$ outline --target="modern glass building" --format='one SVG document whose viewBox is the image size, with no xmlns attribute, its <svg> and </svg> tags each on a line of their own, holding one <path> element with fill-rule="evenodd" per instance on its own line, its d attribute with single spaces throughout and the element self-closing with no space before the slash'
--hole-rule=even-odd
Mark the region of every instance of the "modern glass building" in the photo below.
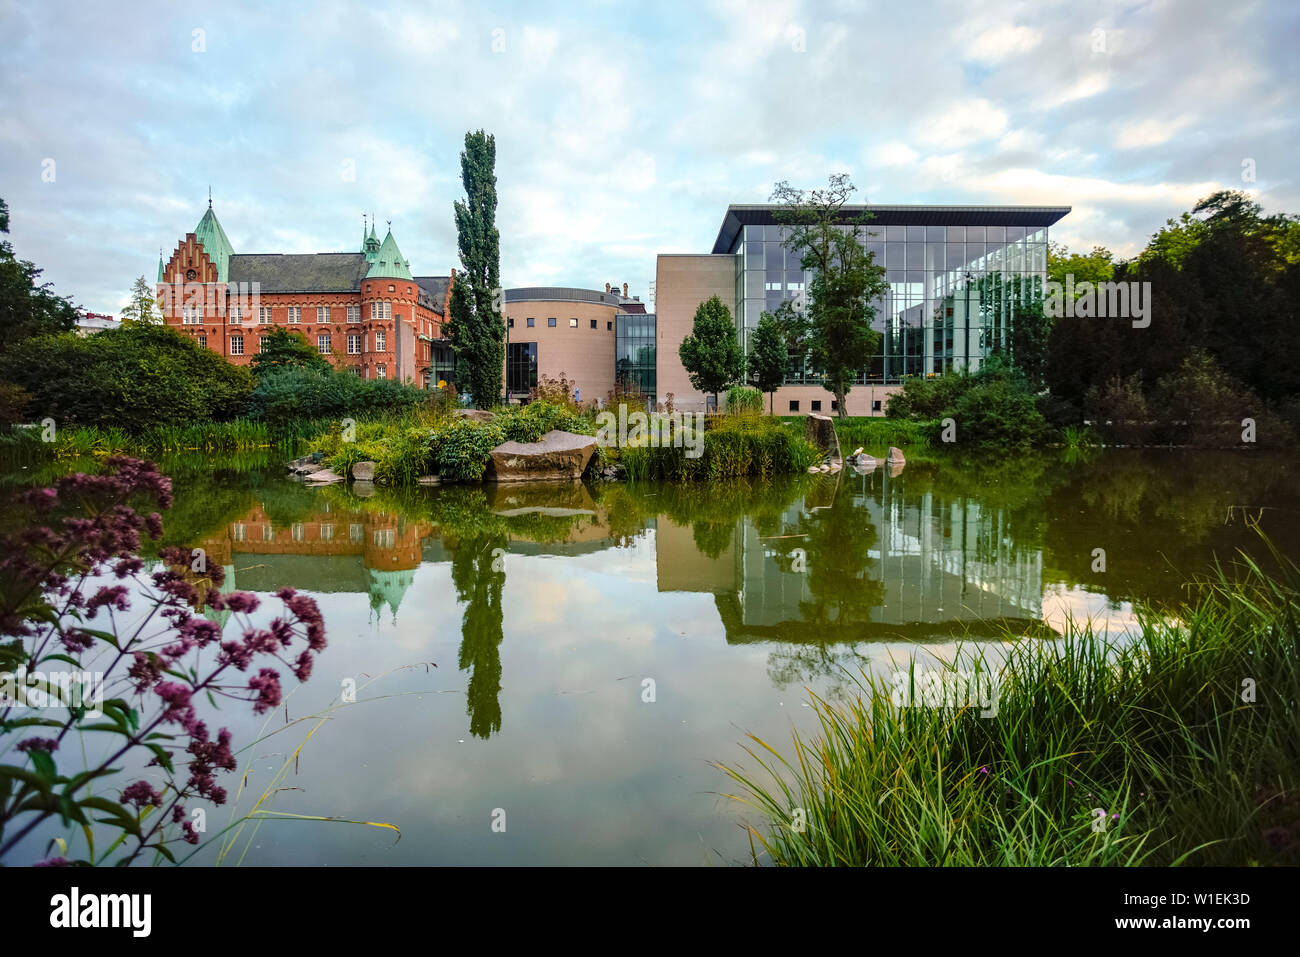
<svg viewBox="0 0 1300 957">
<path fill-rule="evenodd" d="M 882 335 L 882 350 L 870 368 L 863 370 L 859 383 L 897 384 L 906 376 L 940 374 L 955 367 L 977 368 L 981 357 L 1005 342 L 1016 298 L 1040 295 L 1046 274 L 1048 230 L 1070 210 L 1066 207 L 846 206 L 845 218 L 867 215 L 866 225 L 854 227 L 876 264 L 885 268 L 890 291 L 876 303 L 876 328 Z M 784 247 L 788 229 L 775 223 L 773 206 L 733 206 L 728 209 L 712 253 L 735 257 L 734 311 L 744 338 L 757 325 L 762 311 L 774 311 L 787 298 L 801 304 L 811 276 L 802 269 L 798 256 Z M 791 369 L 791 383 L 819 381 L 810 368 Z"/>
<path fill-rule="evenodd" d="M 615 379 L 627 389 L 634 389 L 644 395 L 652 408 L 657 401 L 656 350 L 656 317 L 653 313 L 620 315 L 615 318 L 616 342 Z"/>
<path fill-rule="evenodd" d="M 850 414 L 881 414 L 888 395 L 908 376 L 937 375 L 955 368 L 977 369 L 983 356 L 1005 346 L 1017 305 L 1040 295 L 1046 275 L 1049 229 L 1069 212 L 1069 207 L 856 205 L 843 208 L 844 229 L 854 229 L 877 265 L 884 267 L 889 291 L 875 303 L 875 327 L 882 337 L 879 354 L 859 375 L 857 384 L 874 388 L 850 392 Z M 683 388 L 685 375 L 671 366 L 676 344 L 688 333 L 695 306 L 714 293 L 732 308 L 745 347 L 763 312 L 773 312 L 787 299 L 802 307 L 811 276 L 784 243 L 788 232 L 776 220 L 776 205 L 730 205 L 709 255 L 660 255 L 657 271 L 657 309 L 661 331 L 659 389 Z M 795 361 L 776 399 L 779 412 L 833 411 L 833 398 L 820 385 L 818 370 Z"/>
</svg>

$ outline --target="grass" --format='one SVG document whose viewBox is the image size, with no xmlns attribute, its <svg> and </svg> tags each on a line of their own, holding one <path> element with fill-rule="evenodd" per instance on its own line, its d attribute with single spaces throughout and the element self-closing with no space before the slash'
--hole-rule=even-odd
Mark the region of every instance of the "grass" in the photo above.
<svg viewBox="0 0 1300 957">
<path fill-rule="evenodd" d="M 290 425 L 274 427 L 260 421 L 238 419 L 225 422 L 209 422 L 151 428 L 137 434 L 124 429 L 89 426 L 68 426 L 55 429 L 49 441 L 42 427 L 18 428 L 0 438 L 0 447 L 45 458 L 61 460 L 122 454 L 154 456 L 183 453 L 220 453 L 270 449 L 292 452 L 303 439 L 327 426 L 323 421 L 306 421 Z"/>
<path fill-rule="evenodd" d="M 768 477 L 804 472 L 808 467 L 821 461 L 824 455 L 804 439 L 801 429 L 775 418 L 756 414 L 727 415 L 714 418 L 704 434 L 701 455 L 690 457 L 691 450 L 686 444 L 630 447 L 621 448 L 619 458 L 630 480 L 663 479 L 673 481 L 712 480 L 745 477 Z"/>
<path fill-rule="evenodd" d="M 834 425 L 841 449 L 847 455 L 860 446 L 872 456 L 883 457 L 891 445 L 914 452 L 928 450 L 931 445 L 931 437 L 937 434 L 938 423 L 912 421 L 875 416 L 852 416 L 843 418 L 833 415 Z M 780 417 L 785 421 L 803 428 L 804 416 Z"/>
<path fill-rule="evenodd" d="M 754 736 L 746 749 L 755 766 L 717 765 L 743 789 L 732 797 L 761 812 L 767 824 L 750 828 L 754 858 L 782 865 L 1239 865 L 1300 864 L 1300 570 L 1273 551 L 1280 571 L 1270 576 L 1247 557 L 1233 573 L 1219 567 L 1177 619 L 1149 617 L 1129 643 L 1116 643 L 1077 623 L 1058 641 L 1014 643 L 1001 669 L 997 715 L 983 718 L 976 708 L 899 707 L 882 679 L 863 674 L 858 694 L 846 704 L 811 698 L 821 727 L 812 740 L 795 734 L 791 759 Z"/>
</svg>

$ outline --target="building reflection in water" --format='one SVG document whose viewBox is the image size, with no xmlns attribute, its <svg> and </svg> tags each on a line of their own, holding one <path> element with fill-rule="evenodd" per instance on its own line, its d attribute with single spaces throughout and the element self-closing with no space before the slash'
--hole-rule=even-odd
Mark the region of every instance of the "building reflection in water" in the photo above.
<svg viewBox="0 0 1300 957">
<path fill-rule="evenodd" d="M 857 641 L 938 640 L 1002 636 L 1007 628 L 1042 620 L 1042 557 L 1040 549 L 1018 545 L 1008 531 L 1002 510 L 956 496 L 943 496 L 923 482 L 909 495 L 906 477 L 879 471 L 757 487 L 678 489 L 664 486 L 612 486 L 594 493 L 586 486 L 448 489 L 372 502 L 345 493 L 301 490 L 302 500 L 277 521 L 260 502 L 201 544 L 226 570 L 224 589 L 270 593 L 287 586 L 310 592 L 365 594 L 373 619 L 385 614 L 395 621 L 421 564 L 448 564 L 461 612 L 458 667 L 467 673 L 467 710 L 472 734 L 485 738 L 501 729 L 501 659 L 506 553 L 569 556 L 617 548 L 653 535 L 658 591 L 712 593 L 728 641 L 810 646 L 819 654 Z M 419 609 L 433 619 L 446 617 L 441 610 Z M 224 613 L 205 612 L 224 625 Z"/>
</svg>

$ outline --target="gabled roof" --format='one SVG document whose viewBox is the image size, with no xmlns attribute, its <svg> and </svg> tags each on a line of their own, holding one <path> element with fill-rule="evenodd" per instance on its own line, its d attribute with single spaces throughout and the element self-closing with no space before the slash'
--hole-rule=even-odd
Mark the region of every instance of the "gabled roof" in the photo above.
<svg viewBox="0 0 1300 957">
<path fill-rule="evenodd" d="M 439 315 L 444 315 L 444 306 L 451 279 L 450 276 L 426 276 L 424 277 L 414 277 L 414 281 L 420 287 L 422 304 Z"/>
<path fill-rule="evenodd" d="M 381 245 L 376 258 L 372 264 L 365 278 L 391 278 L 415 281 L 409 269 L 409 262 L 403 258 L 390 229 Z"/>
<path fill-rule="evenodd" d="M 194 231 L 196 238 L 203 246 L 210 260 L 217 266 L 219 282 L 229 282 L 228 274 L 229 260 L 233 253 L 233 248 L 210 204 Z"/>
<path fill-rule="evenodd" d="M 262 293 L 314 292 L 358 292 L 369 268 L 363 253 L 318 253 L 314 254 L 237 254 L 230 256 L 229 282 L 258 282 Z"/>
</svg>

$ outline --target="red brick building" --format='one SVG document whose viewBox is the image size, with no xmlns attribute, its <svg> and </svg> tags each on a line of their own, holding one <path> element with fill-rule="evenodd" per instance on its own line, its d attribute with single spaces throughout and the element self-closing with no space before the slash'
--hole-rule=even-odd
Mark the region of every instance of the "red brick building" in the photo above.
<svg viewBox="0 0 1300 957">
<path fill-rule="evenodd" d="M 441 332 L 448 313 L 454 270 L 447 276 L 414 277 L 390 230 L 381 242 L 371 224 L 358 252 L 303 254 L 239 254 L 235 252 L 210 204 L 194 231 L 178 242 L 169 259 L 159 258 L 158 293 L 166 323 L 239 365 L 249 364 L 271 327 L 280 327 L 302 333 L 321 353 L 365 378 L 391 378 L 424 386 L 450 377 L 453 356 Z"/>
</svg>

